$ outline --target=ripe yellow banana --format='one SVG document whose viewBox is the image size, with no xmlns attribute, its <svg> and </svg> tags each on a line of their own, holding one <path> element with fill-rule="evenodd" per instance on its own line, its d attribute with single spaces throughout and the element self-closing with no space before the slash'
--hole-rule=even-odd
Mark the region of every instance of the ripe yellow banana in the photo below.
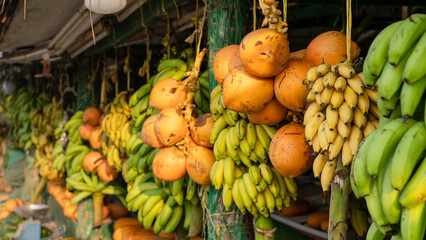
<svg viewBox="0 0 426 240">
<path fill-rule="evenodd" d="M 333 110 L 331 109 L 331 105 L 328 105 L 326 111 L 326 118 L 329 128 L 330 129 L 335 130 L 337 128 L 337 124 L 339 119 L 339 112 L 337 110 Z"/>
<path fill-rule="evenodd" d="M 321 93 L 324 89 L 323 81 L 320 81 L 320 79 L 317 79 L 314 83 L 312 87 L 312 90 L 310 91 L 313 91 L 315 95 Z"/>
<path fill-rule="evenodd" d="M 334 176 L 335 170 L 337 166 L 337 158 L 335 158 L 329 161 L 325 164 L 321 174 L 321 185 L 324 192 L 327 192 L 329 189 L 331 185 L 331 182 Z"/>
<path fill-rule="evenodd" d="M 319 141 L 319 137 L 317 133 L 313 138 L 311 142 L 310 143 L 310 144 L 314 151 L 314 153 L 317 153 L 321 151 L 321 146 Z"/>
<path fill-rule="evenodd" d="M 307 84 L 309 84 L 315 81 L 318 77 L 318 75 L 317 66 L 315 66 L 313 67 L 308 70 L 306 78 Z"/>
<path fill-rule="evenodd" d="M 353 118 L 353 112 L 349 106 L 345 101 L 339 108 L 339 118 L 342 120 L 345 125 L 349 125 L 352 122 Z"/>
<path fill-rule="evenodd" d="M 371 122 L 367 122 L 367 123 L 363 130 L 363 136 L 366 137 L 372 132 L 376 129 L 375 127 Z"/>
<path fill-rule="evenodd" d="M 350 135 L 351 131 L 351 126 L 350 124 L 346 125 L 344 123 L 340 117 L 337 127 L 337 130 L 339 134 L 343 139 L 344 140 L 348 139 Z"/>
<path fill-rule="evenodd" d="M 356 107 L 358 99 L 358 96 L 356 92 L 352 90 L 353 89 L 349 86 L 348 85 L 345 89 L 344 93 L 344 97 L 345 101 L 351 109 L 354 109 Z"/>
<path fill-rule="evenodd" d="M 369 88 L 365 88 L 364 90 L 367 94 L 369 98 L 372 102 L 377 102 L 377 90 L 374 90 Z"/>
<path fill-rule="evenodd" d="M 315 101 L 316 100 L 316 96 L 313 90 L 309 91 L 309 92 L 307 96 L 306 102 L 309 103 L 311 103 Z"/>
<path fill-rule="evenodd" d="M 367 94 L 363 94 L 365 95 L 358 96 L 357 106 L 361 111 L 364 115 L 367 115 L 369 111 L 370 103 L 369 99 Z"/>
<path fill-rule="evenodd" d="M 342 137 L 338 134 L 336 137 L 335 141 L 331 144 L 330 143 L 329 150 L 329 159 L 333 159 L 337 157 L 340 152 L 341 149 L 344 141 Z"/>
<path fill-rule="evenodd" d="M 318 131 L 318 134 L 317 134 L 320 147 L 322 151 L 328 150 L 329 142 L 327 138 L 326 131 L 327 127 L 328 128 L 327 122 L 325 119 L 321 124 Z M 319 152 L 321 151 L 316 151 L 314 147 L 314 151 Z"/>
<path fill-rule="evenodd" d="M 313 137 L 317 134 L 320 124 L 324 121 L 325 117 L 324 113 L 318 112 L 308 121 L 305 127 L 305 136 L 308 142 L 312 141 Z"/>
<path fill-rule="evenodd" d="M 321 104 L 319 105 L 323 106 L 327 106 L 330 102 L 334 91 L 334 88 L 326 88 L 318 95 L 321 95 Z"/>
<path fill-rule="evenodd" d="M 340 91 L 334 91 L 331 98 L 330 103 L 332 107 L 333 111 L 334 110 L 340 107 L 344 100 L 344 93 Z"/>
<path fill-rule="evenodd" d="M 362 81 L 358 76 L 355 76 L 351 78 L 347 78 L 348 85 L 359 95 L 363 95 L 364 93 L 364 85 Z"/>
<path fill-rule="evenodd" d="M 337 135 L 338 134 L 337 129 L 333 129 L 332 131 L 328 125 L 328 123 L 326 123 L 325 128 L 325 132 L 327 140 L 327 141 L 330 145 L 335 139 Z"/>
<path fill-rule="evenodd" d="M 310 104 L 306 111 L 304 115 L 303 125 L 306 125 L 309 120 L 317 113 L 323 111 L 325 107 L 324 106 L 320 106 L 318 103 L 314 102 Z"/>
<path fill-rule="evenodd" d="M 358 127 L 361 129 L 364 129 L 366 125 L 368 120 L 366 115 L 363 114 L 359 108 L 356 108 L 354 111 L 353 123 Z"/>
<path fill-rule="evenodd" d="M 349 139 L 349 143 L 350 147 L 352 153 L 355 153 L 359 145 L 363 139 L 363 135 L 361 129 L 354 125 L 355 126 L 352 126 L 350 135 Z"/>
<path fill-rule="evenodd" d="M 317 73 L 319 77 L 323 76 L 330 71 L 331 67 L 330 64 L 326 63 L 322 63 L 317 66 Z"/>
<path fill-rule="evenodd" d="M 349 140 L 346 140 L 343 145 L 342 148 L 342 162 L 344 166 L 349 166 L 352 161 L 353 155 L 350 147 Z"/>
<path fill-rule="evenodd" d="M 351 64 L 347 62 L 343 62 L 338 65 L 337 68 L 339 75 L 340 75 L 346 78 L 351 78 L 355 76 L 356 76 L 356 74 L 355 70 Z"/>
<path fill-rule="evenodd" d="M 324 151 L 326 152 L 319 153 L 314 160 L 312 169 L 313 169 L 314 176 L 317 178 L 319 178 L 325 164 L 327 163 L 328 159 L 328 151 Z"/>
<path fill-rule="evenodd" d="M 337 91 L 343 92 L 346 89 L 347 83 L 346 79 L 340 76 L 340 77 L 337 78 L 334 84 L 334 89 Z"/>
<path fill-rule="evenodd" d="M 323 84 L 325 88 L 333 88 L 338 76 L 333 72 L 329 71 L 331 72 L 326 73 L 322 78 Z"/>
</svg>

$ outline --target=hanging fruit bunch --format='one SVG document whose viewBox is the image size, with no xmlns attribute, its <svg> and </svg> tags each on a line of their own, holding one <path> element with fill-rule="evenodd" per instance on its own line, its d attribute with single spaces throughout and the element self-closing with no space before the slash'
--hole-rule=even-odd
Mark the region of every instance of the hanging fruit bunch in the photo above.
<svg viewBox="0 0 426 240">
<path fill-rule="evenodd" d="M 296 123 L 281 125 L 288 122 L 289 111 L 296 121 L 297 112 L 303 110 L 307 93 L 303 85 L 297 86 L 297 79 L 303 80 L 301 76 L 313 65 L 304 60 L 290 58 L 289 44 L 287 38 L 287 25 L 281 18 L 281 11 L 277 9 L 277 1 L 259 1 L 261 7 L 265 16 L 263 26 L 269 25 L 269 27 L 256 30 L 246 35 L 239 45 L 231 45 L 223 48 L 216 53 L 213 64 L 214 77 L 219 84 L 211 93 L 211 101 L 210 108 L 215 122 L 211 131 L 210 140 L 213 145 L 213 150 L 216 161 L 213 166 L 210 175 L 212 183 L 216 189 L 222 189 L 222 200 L 227 211 L 234 201 L 242 213 L 249 212 L 257 218 L 256 225 L 268 222 L 269 215 L 276 208 L 280 210 L 284 205 L 289 206 L 291 199 L 296 200 L 297 196 L 297 186 L 292 178 L 296 177 L 308 171 L 311 166 L 311 151 L 304 137 L 303 126 Z"/>
<path fill-rule="evenodd" d="M 367 238 L 385 238 L 387 234 L 399 239 L 423 239 L 425 234 L 426 204 L 426 184 L 425 180 L 426 166 L 426 125 L 425 93 L 426 83 L 426 14 L 413 14 L 407 19 L 391 24 L 380 33 L 373 42 L 368 53 L 363 67 L 367 85 L 378 85 L 378 92 L 377 103 L 379 110 L 379 127 L 364 139 L 355 155 L 351 173 L 351 186 L 356 197 L 365 199 L 369 213 L 373 221 L 367 233 Z"/>
<path fill-rule="evenodd" d="M 4 110 L 6 118 L 12 123 L 12 141 L 17 143 L 26 150 L 30 149 L 30 147 L 34 146 L 31 137 L 32 133 L 31 126 L 31 122 L 34 122 L 34 114 L 30 115 L 33 109 L 42 109 L 43 105 L 43 100 L 48 101 L 49 97 L 44 93 L 40 94 L 37 96 L 29 92 L 24 88 L 20 88 L 19 90 L 15 90 L 12 94 L 6 97 L 4 104 Z"/>
<path fill-rule="evenodd" d="M 133 109 L 128 104 L 128 91 L 122 91 L 114 98 L 113 102 L 107 105 L 103 118 L 101 120 L 101 125 L 98 131 L 98 135 L 101 139 L 101 145 L 102 151 L 106 156 L 108 164 L 116 170 L 114 171 L 121 172 L 123 159 L 126 158 L 126 146 L 128 141 L 131 136 L 131 131 L 135 122 L 132 118 Z"/>
<path fill-rule="evenodd" d="M 54 158 L 52 154 L 53 153 L 55 138 L 55 129 L 61 124 L 63 117 L 63 110 L 61 105 L 54 96 L 51 103 L 45 102 L 45 106 L 41 109 L 33 109 L 30 114 L 31 124 L 32 129 L 31 138 L 36 148 L 34 154 L 36 161 L 34 167 L 40 167 L 40 175 L 45 178 L 52 180 L 58 179 L 62 177 L 64 173 L 64 169 L 57 169 L 53 167 Z"/>
<path fill-rule="evenodd" d="M 191 230 L 193 223 L 202 221 L 201 216 L 201 209 L 197 192 L 198 184 L 209 184 L 209 171 L 199 171 L 198 167 L 210 169 L 212 155 L 212 151 L 205 147 L 211 147 L 209 141 L 212 118 L 208 115 L 201 115 L 197 118 L 192 117 L 192 110 L 200 114 L 204 114 L 203 107 L 208 110 L 208 81 L 205 73 L 198 79 L 199 66 L 203 57 L 200 57 L 196 74 L 191 76 L 192 80 L 184 79 L 184 75 L 188 69 L 188 64 L 180 59 L 171 59 L 163 60 L 157 68 L 158 73 L 151 77 L 147 84 L 138 89 L 130 99 L 130 106 L 134 105 L 133 114 L 137 119 L 126 148 L 129 158 L 123 165 L 123 177 L 128 185 L 128 193 L 126 197 L 127 207 L 130 211 L 138 212 L 138 219 L 145 229 L 153 228 L 153 233 L 158 234 L 162 231 L 166 234 L 173 233 L 183 218 L 183 228 Z M 187 115 L 186 110 L 190 110 L 191 114 Z M 191 214 L 196 210 L 199 214 Z M 191 105 L 194 100 L 196 105 Z M 192 95 L 190 100 L 188 95 Z"/>
</svg>

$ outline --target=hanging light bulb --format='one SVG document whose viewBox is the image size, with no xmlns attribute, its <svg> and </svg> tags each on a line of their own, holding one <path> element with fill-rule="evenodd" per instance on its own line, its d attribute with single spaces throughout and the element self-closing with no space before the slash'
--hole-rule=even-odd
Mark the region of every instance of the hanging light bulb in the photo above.
<svg viewBox="0 0 426 240">
<path fill-rule="evenodd" d="M 110 14 L 118 12 L 125 8 L 126 4 L 127 4 L 127 0 L 85 0 L 85 7 L 93 12 L 100 14 Z"/>
</svg>

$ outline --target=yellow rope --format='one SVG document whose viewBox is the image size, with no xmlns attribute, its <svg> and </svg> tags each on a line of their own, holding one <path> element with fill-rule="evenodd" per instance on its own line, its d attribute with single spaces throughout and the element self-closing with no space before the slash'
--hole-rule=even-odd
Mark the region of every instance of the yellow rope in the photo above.
<svg viewBox="0 0 426 240">
<path fill-rule="evenodd" d="M 253 3 L 253 31 L 257 30 L 256 29 L 256 20 L 257 22 L 256 15 L 256 9 L 257 3 L 256 5 L 256 0 L 254 0 Z"/>
<path fill-rule="evenodd" d="M 283 0 L 283 22 L 286 23 L 287 23 L 287 4 L 288 6 L 287 0 Z"/>
<path fill-rule="evenodd" d="M 347 56 L 347 60 L 345 61 L 350 62 L 351 60 L 351 55 L 350 51 L 351 47 L 351 36 L 352 20 L 351 1 L 352 0 L 346 0 L 346 44 Z"/>
</svg>

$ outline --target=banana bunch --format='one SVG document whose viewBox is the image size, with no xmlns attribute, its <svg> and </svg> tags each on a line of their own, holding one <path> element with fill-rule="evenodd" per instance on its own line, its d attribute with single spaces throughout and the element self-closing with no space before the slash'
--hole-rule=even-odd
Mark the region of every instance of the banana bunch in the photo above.
<svg viewBox="0 0 426 240">
<path fill-rule="evenodd" d="M 276 169 L 268 165 L 269 161 L 268 155 L 270 142 L 277 130 L 274 126 L 255 124 L 248 121 L 246 115 L 227 109 L 223 102 L 223 98 L 222 87 L 219 85 L 213 89 L 211 96 L 211 102 L 210 106 L 215 122 L 211 131 L 210 140 L 214 145 L 212 150 L 217 161 L 213 165 L 210 172 L 210 176 L 212 184 L 217 189 L 222 189 L 222 198 L 225 210 L 229 210 L 230 206 L 235 203 L 242 213 L 250 212 L 256 217 L 260 214 L 266 218 L 276 208 L 280 210 L 284 204 L 289 207 L 291 197 L 296 200 L 297 194 L 297 187 L 293 179 L 285 178 L 276 171 Z"/>
<path fill-rule="evenodd" d="M 405 20 L 393 23 L 384 29 L 374 40 L 368 52 L 364 66 L 366 85 L 373 85 L 379 83 L 378 92 L 377 105 L 380 111 L 380 125 L 384 124 L 389 121 L 398 118 L 403 117 L 407 119 L 420 117 L 424 119 L 424 95 L 426 87 L 426 69 L 425 65 L 426 57 L 426 14 L 414 14 Z"/>
<path fill-rule="evenodd" d="M 304 114 L 305 136 L 316 155 L 313 165 L 314 176 L 321 179 L 321 184 L 324 191 L 328 191 L 337 165 L 337 156 L 342 152 L 342 161 L 345 166 L 350 165 L 354 154 L 363 138 L 376 129 L 379 123 L 378 119 L 380 115 L 376 104 L 377 100 L 377 91 L 371 88 L 367 88 L 364 82 L 363 73 L 356 74 L 352 65 L 348 61 L 331 66 L 325 62 L 308 70 L 307 76 L 304 82 L 309 91 L 307 101 L 311 103 Z"/>
<path fill-rule="evenodd" d="M 277 130 L 275 127 L 271 126 L 255 124 L 247 121 L 247 115 L 224 108 L 223 99 L 222 88 L 219 84 L 211 93 L 212 100 L 210 105 L 211 111 L 215 120 L 211 133 L 210 138 L 211 143 L 214 144 L 213 150 L 216 160 L 224 159 L 226 157 L 230 157 L 237 166 L 242 164 L 249 168 L 253 163 L 267 163 L 269 158 L 268 155 L 270 142 Z"/>
<path fill-rule="evenodd" d="M 296 200 L 297 196 L 297 187 L 293 179 L 284 177 L 274 168 L 262 162 L 259 166 L 253 165 L 247 168 L 240 166 L 235 166 L 230 157 L 214 162 L 211 172 L 211 180 L 216 189 L 223 187 L 222 192 L 222 200 L 227 212 L 232 205 L 233 201 L 243 214 L 249 212 L 257 218 L 259 214 L 266 217 L 276 209 L 281 210 L 284 205 L 288 207 L 291 199 Z"/>
<path fill-rule="evenodd" d="M 65 165 L 65 168 L 68 175 L 78 172 L 82 169 L 82 162 L 84 157 L 90 150 L 89 145 L 84 144 L 79 134 L 79 128 L 82 123 L 83 125 L 83 112 L 81 111 L 76 112 L 64 126 L 63 130 L 68 132 L 69 140 L 64 152 L 60 138 L 56 141 L 53 152 L 52 151 L 52 156 L 56 156 L 54 162 L 54 166 L 58 169 L 63 169 Z M 57 130 L 57 134 L 59 134 L 59 130 Z"/>
<path fill-rule="evenodd" d="M 199 76 L 198 81 L 198 91 L 194 94 L 195 110 L 198 115 L 201 116 L 202 114 L 210 112 L 210 108 L 209 101 L 210 97 L 209 88 L 209 84 L 208 71 L 209 70 L 205 71 Z"/>
<path fill-rule="evenodd" d="M 126 154 L 126 148 L 128 140 L 131 138 L 133 126 L 136 122 L 131 119 L 133 110 L 128 103 L 128 91 L 123 91 L 116 96 L 112 103 L 109 104 L 109 109 L 101 121 L 100 135 L 102 136 L 101 141 L 102 152 L 107 156 L 108 165 L 114 166 L 117 171 L 121 171 L 122 165 L 122 155 Z"/>
<path fill-rule="evenodd" d="M 161 149 L 158 149 L 150 147 L 149 145 L 142 142 L 141 146 L 139 147 L 134 147 L 133 151 L 131 152 L 129 157 L 127 161 L 126 161 L 128 168 L 123 168 L 123 173 L 125 173 L 125 177 L 124 178 L 127 183 L 128 183 L 136 178 L 138 174 L 148 171 L 152 165 L 153 160 L 155 156 Z"/>
<path fill-rule="evenodd" d="M 87 173 L 82 169 L 69 175 L 66 179 L 66 188 L 69 190 L 73 190 L 76 194 L 69 203 L 72 204 L 76 203 L 96 193 L 100 193 L 106 195 L 113 195 L 122 201 L 124 200 L 124 195 L 126 194 L 126 190 L 114 182 L 105 182 L 100 179 L 96 173 Z"/>
<path fill-rule="evenodd" d="M 140 223 L 147 229 L 153 228 L 154 233 L 157 234 L 163 230 L 167 234 L 175 231 L 175 230 L 183 218 L 183 228 L 189 229 L 193 215 L 192 211 L 197 208 L 200 208 L 197 192 L 197 184 L 187 175 L 176 181 L 172 182 L 163 181 L 156 178 L 151 170 L 141 173 L 132 179 L 124 178 L 128 180 L 128 192 L 125 199 L 127 208 L 131 211 L 136 212 Z"/>
<path fill-rule="evenodd" d="M 50 180 L 57 180 L 63 177 L 64 175 L 64 171 L 62 170 L 57 170 L 53 168 L 53 159 L 50 153 L 53 149 L 53 144 L 48 144 L 50 145 L 46 146 L 44 150 L 35 149 L 34 155 L 36 162 L 34 166 L 39 168 L 39 173 L 42 177 L 47 179 Z"/>
<path fill-rule="evenodd" d="M 63 116 L 63 110 L 61 104 L 57 102 L 54 96 L 51 103 L 47 103 L 42 109 L 34 109 L 30 112 L 29 117 L 32 129 L 31 136 L 32 143 L 39 149 L 43 149 L 46 145 L 54 140 L 55 130 L 57 125 L 62 122 Z"/>
<path fill-rule="evenodd" d="M 398 118 L 388 122 L 373 132 L 363 140 L 355 155 L 350 175 L 351 185 L 356 198 L 364 197 L 369 212 L 374 223 L 368 231 L 368 235 L 374 236 L 379 235 L 385 235 L 389 233 L 398 233 L 404 239 L 423 239 L 426 228 L 426 187 L 426 160 L 425 156 L 426 148 L 426 128 L 424 122 L 411 119 Z"/>
<path fill-rule="evenodd" d="M 189 70 L 188 67 L 187 63 L 185 63 L 185 61 L 175 58 L 177 59 L 168 59 L 164 60 L 158 65 L 157 69 L 158 73 L 154 75 L 149 79 L 148 83 L 153 86 L 162 79 L 171 78 L 175 79 L 179 81 L 183 80 L 185 77 L 185 73 Z"/>
</svg>

